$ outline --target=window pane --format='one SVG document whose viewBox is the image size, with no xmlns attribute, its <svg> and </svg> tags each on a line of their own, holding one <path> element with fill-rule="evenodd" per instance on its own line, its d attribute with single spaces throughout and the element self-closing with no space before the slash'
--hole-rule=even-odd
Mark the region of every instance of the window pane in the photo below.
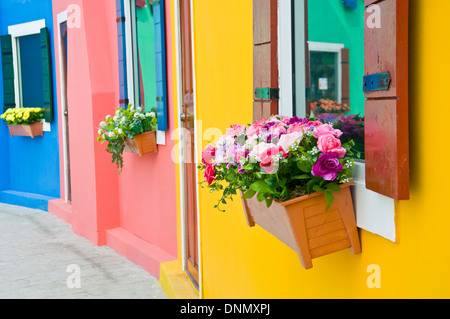
<svg viewBox="0 0 450 319">
<path fill-rule="evenodd" d="M 149 4 L 149 0 L 146 0 L 147 4 L 145 7 L 136 7 L 136 39 L 138 52 L 135 70 L 138 70 L 134 77 L 138 90 L 138 102 L 140 106 L 149 111 L 156 106 L 156 80 L 155 57 L 155 41 L 154 30 L 153 7 Z"/>
<path fill-rule="evenodd" d="M 306 88 L 296 87 L 295 95 L 306 94 L 305 113 L 325 121 L 334 122 L 343 132 L 343 138 L 353 139 L 355 143 L 355 157 L 364 158 L 364 107 L 365 101 L 363 89 L 364 63 L 364 6 L 362 1 L 357 1 L 357 8 L 350 8 L 341 1 L 331 0 L 305 0 L 307 4 L 307 22 L 298 21 L 301 16 L 300 11 L 305 9 L 302 1 L 294 1 L 295 32 L 302 32 L 306 29 L 306 43 L 296 39 L 294 50 L 300 49 L 307 47 L 307 57 L 306 62 L 299 59 L 294 60 L 294 65 L 305 64 Z M 296 105 L 297 110 L 302 106 Z"/>
<path fill-rule="evenodd" d="M 41 52 L 40 35 L 38 34 L 19 37 L 17 41 L 19 74 L 19 80 L 22 105 L 24 107 L 43 107 L 43 78 L 42 69 Z"/>
<path fill-rule="evenodd" d="M 320 100 L 327 100 L 336 101 L 339 99 L 338 86 L 338 81 L 337 77 L 338 73 L 337 57 L 337 53 L 330 52 L 310 51 L 310 63 L 311 81 L 310 98 L 312 103 L 316 103 Z"/>
</svg>

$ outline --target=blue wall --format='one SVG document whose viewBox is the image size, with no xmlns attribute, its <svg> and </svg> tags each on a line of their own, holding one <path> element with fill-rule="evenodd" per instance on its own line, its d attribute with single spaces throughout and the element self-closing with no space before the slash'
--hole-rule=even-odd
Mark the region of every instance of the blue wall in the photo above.
<svg viewBox="0 0 450 319">
<path fill-rule="evenodd" d="M 37 208 L 46 209 L 46 202 L 50 199 L 60 197 L 60 182 L 57 110 L 55 66 L 54 62 L 55 50 L 53 41 L 54 37 L 52 4 L 51 0 L 9 0 L 0 2 L 0 35 L 7 34 L 9 25 L 19 24 L 37 20 L 45 19 L 51 41 L 51 47 L 53 82 L 54 120 L 51 124 L 51 132 L 44 132 L 44 136 L 32 139 L 27 137 L 10 137 L 6 125 L 2 122 L 0 126 L 0 202 L 20 205 Z M 3 86 L 0 84 L 0 105 L 3 105 Z"/>
</svg>

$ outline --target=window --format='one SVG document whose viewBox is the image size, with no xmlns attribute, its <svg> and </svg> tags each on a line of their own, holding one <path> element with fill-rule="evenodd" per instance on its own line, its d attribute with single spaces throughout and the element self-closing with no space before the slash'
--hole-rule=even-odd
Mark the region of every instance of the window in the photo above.
<svg viewBox="0 0 450 319">
<path fill-rule="evenodd" d="M 147 112 L 153 111 L 157 113 L 158 123 L 158 131 L 167 131 L 168 124 L 167 115 L 166 63 L 164 1 L 136 0 L 117 0 L 117 13 L 119 49 L 120 92 L 121 94 L 120 103 L 124 108 L 130 104 L 136 107 L 141 107 Z M 158 143 L 164 143 L 161 139 L 165 135 L 157 134 Z"/>
<path fill-rule="evenodd" d="M 44 108 L 45 121 L 44 126 L 44 131 L 50 131 L 50 123 L 53 119 L 53 106 L 50 46 L 48 31 L 45 25 L 45 20 L 39 20 L 31 22 L 17 25 L 9 26 L 8 30 L 9 34 L 1 37 L 4 95 L 4 109 L 12 107 L 39 107 Z"/>
<path fill-rule="evenodd" d="M 359 156 L 355 170 L 355 183 L 353 191 L 358 226 L 395 242 L 395 199 L 407 199 L 409 181 L 407 121 L 407 49 L 395 50 L 396 46 L 407 43 L 408 3 L 396 0 L 383 0 L 376 3 L 382 7 L 381 13 L 395 13 L 381 17 L 381 21 L 385 21 L 384 28 L 370 30 L 365 23 L 368 11 L 362 2 L 325 0 L 311 0 L 277 1 L 266 1 L 266 12 L 272 13 L 272 7 L 279 3 L 278 22 L 279 31 L 271 41 L 278 40 L 278 60 L 280 100 L 278 109 L 279 114 L 300 116 L 311 115 L 336 123 L 346 135 L 356 141 L 355 155 Z M 393 75 L 391 87 L 385 91 L 363 92 L 363 81 L 366 75 L 387 71 Z M 269 14 L 258 16 L 258 10 L 253 11 L 256 31 L 264 24 L 273 30 L 273 17 Z M 255 64 L 254 78 L 258 78 L 259 66 Z M 254 7 L 263 5 L 260 1 L 254 1 Z M 366 7 L 375 2 L 367 0 Z M 371 125 L 369 131 L 365 130 L 367 123 Z M 395 61 L 406 61 L 398 66 Z M 400 30 L 391 30 L 397 26 L 401 26 Z M 395 24 L 396 19 L 403 22 Z M 366 46 L 371 46 L 373 53 Z M 392 123 L 390 119 L 399 120 Z M 261 64 L 256 57 L 256 63 Z"/>
</svg>

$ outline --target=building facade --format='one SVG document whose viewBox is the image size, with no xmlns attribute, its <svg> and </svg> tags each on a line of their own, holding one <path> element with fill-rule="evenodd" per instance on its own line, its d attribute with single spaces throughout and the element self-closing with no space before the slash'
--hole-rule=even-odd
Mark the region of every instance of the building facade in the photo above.
<svg viewBox="0 0 450 319">
<path fill-rule="evenodd" d="M 330 0 L 255 0 L 249 1 L 167 0 L 163 1 L 137 0 L 35 0 L 24 3 L 18 0 L 0 4 L 0 35 L 14 34 L 16 25 L 44 20 L 50 38 L 53 92 L 53 117 L 43 137 L 30 138 L 10 137 L 6 125 L 0 125 L 1 164 L 0 177 L 0 201 L 8 203 L 43 208 L 72 225 L 73 231 L 98 245 L 108 245 L 157 276 L 170 298 L 447 298 L 450 292 L 446 264 L 449 259 L 447 227 L 450 222 L 446 181 L 449 174 L 436 161 L 450 155 L 446 143 L 446 126 L 426 118 L 431 105 L 440 106 L 444 97 L 439 89 L 445 82 L 445 42 L 440 41 L 450 30 L 445 24 L 448 4 L 435 0 L 334 1 Z M 354 256 L 348 249 L 314 259 L 314 267 L 307 270 L 303 268 L 295 251 L 259 226 L 249 227 L 239 195 L 226 205 L 226 213 L 213 208 L 220 197 L 202 185 L 204 177 L 196 167 L 201 161 L 201 150 L 220 137 L 233 124 L 247 124 L 275 113 L 288 116 L 339 115 L 343 109 L 347 115 L 364 117 L 366 126 L 361 152 L 365 156 L 357 160 L 352 194 L 362 252 Z M 125 152 L 123 172 L 119 174 L 103 144 L 96 141 L 100 122 L 119 107 L 129 104 L 155 108 L 158 115 L 158 152 L 141 156 Z M 388 71 L 391 84 L 382 92 L 364 87 L 368 76 Z M 267 88 L 278 89 L 278 98 L 260 100 L 254 90 Z M 449 111 L 444 107 L 437 112 L 443 120 Z M 0 94 L 0 102 L 5 105 L 5 94 Z"/>
</svg>

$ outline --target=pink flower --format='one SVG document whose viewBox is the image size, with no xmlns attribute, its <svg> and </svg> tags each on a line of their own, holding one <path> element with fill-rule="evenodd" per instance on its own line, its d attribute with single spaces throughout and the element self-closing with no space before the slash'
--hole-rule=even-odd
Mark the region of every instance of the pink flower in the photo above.
<svg viewBox="0 0 450 319">
<path fill-rule="evenodd" d="M 204 172 L 204 177 L 209 186 L 210 185 L 214 180 L 216 180 L 215 174 L 216 174 L 214 166 L 216 165 L 214 164 L 210 164 L 206 165 L 206 168 Z"/>
<path fill-rule="evenodd" d="M 329 152 L 330 153 L 336 153 L 339 157 L 340 158 L 344 158 L 347 152 L 344 148 L 341 147 L 341 141 L 337 138 L 336 138 L 330 133 L 331 134 L 327 134 L 319 136 L 317 146 L 319 150 L 323 153 Z"/>
<path fill-rule="evenodd" d="M 310 121 L 305 125 L 310 126 L 319 126 L 323 125 L 322 122 L 318 121 Z"/>
<path fill-rule="evenodd" d="M 285 134 L 287 131 L 283 123 L 279 123 L 281 124 L 272 125 L 274 126 L 270 127 L 269 132 L 276 134 L 276 135 Z"/>
<path fill-rule="evenodd" d="M 281 120 L 281 122 L 287 125 L 291 121 L 291 117 L 285 116 L 287 117 L 283 117 Z"/>
<path fill-rule="evenodd" d="M 315 138 L 319 138 L 320 136 L 328 134 L 332 134 L 334 137 L 339 138 L 342 134 L 342 132 L 340 130 L 336 129 L 334 129 L 332 125 L 328 124 L 321 124 L 323 125 L 316 126 L 313 131 L 313 134 Z"/>
<path fill-rule="evenodd" d="M 251 125 L 247 128 L 246 133 L 247 137 L 249 137 L 253 136 L 258 135 L 263 125 L 261 123 L 257 122 L 255 122 L 255 123 Z"/>
<path fill-rule="evenodd" d="M 265 167 L 269 166 L 273 163 L 275 162 L 275 156 L 281 153 L 282 153 L 283 158 L 287 156 L 287 154 L 283 149 L 281 146 L 277 146 L 273 144 L 266 144 L 271 146 L 264 149 L 259 155 L 260 161 L 260 165 L 261 167 Z"/>
<path fill-rule="evenodd" d="M 226 130 L 226 135 L 231 136 L 233 137 L 237 135 L 245 129 L 245 126 L 238 124 L 236 124 Z"/>
<path fill-rule="evenodd" d="M 212 159 L 214 158 L 216 149 L 213 145 L 209 144 L 202 152 L 202 163 L 206 165 L 212 163 Z"/>
<path fill-rule="evenodd" d="M 290 133 L 299 132 L 303 133 L 307 131 L 309 131 L 309 127 L 306 127 L 305 124 L 299 123 L 295 123 L 291 125 L 287 131 L 288 135 Z"/>
</svg>

